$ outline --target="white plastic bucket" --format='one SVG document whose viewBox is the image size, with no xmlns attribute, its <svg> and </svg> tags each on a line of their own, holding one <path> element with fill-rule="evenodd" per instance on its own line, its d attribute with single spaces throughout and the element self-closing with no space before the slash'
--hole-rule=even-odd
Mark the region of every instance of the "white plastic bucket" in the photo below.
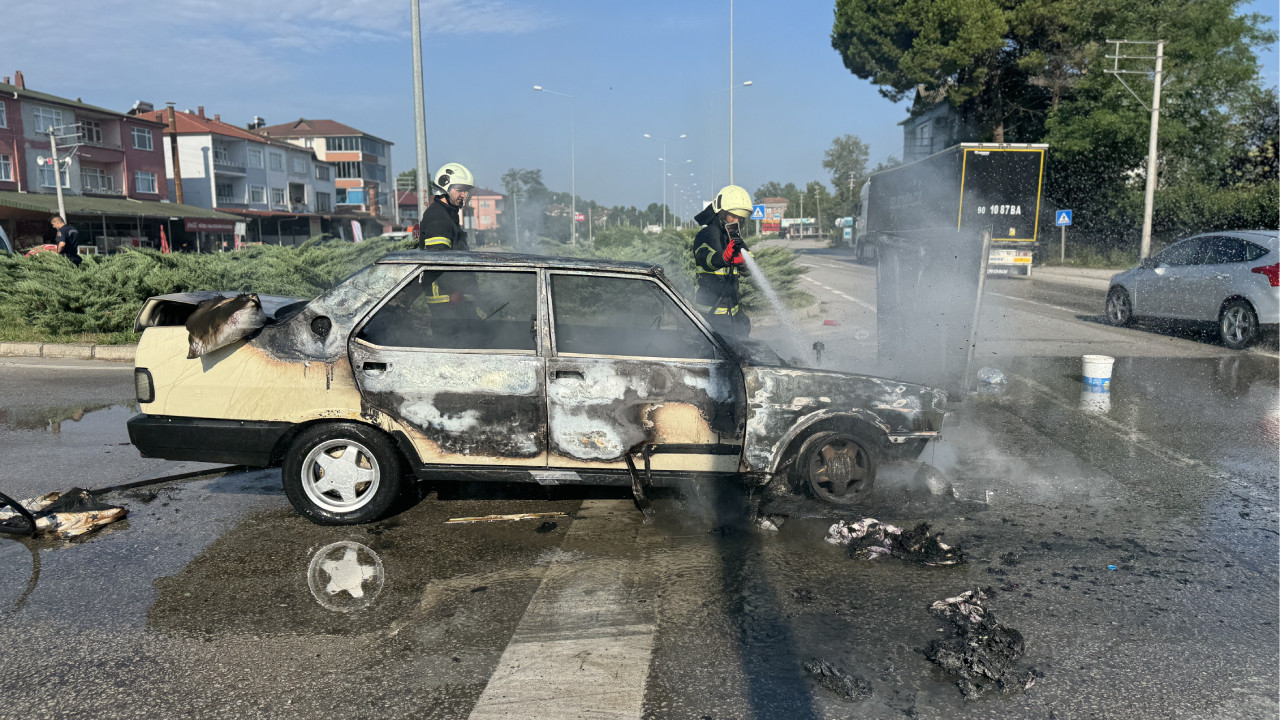
<svg viewBox="0 0 1280 720">
<path fill-rule="evenodd" d="M 1111 375 L 1114 362 L 1114 357 L 1102 355 L 1083 355 L 1082 373 L 1085 389 L 1095 392 L 1109 392 Z"/>
</svg>

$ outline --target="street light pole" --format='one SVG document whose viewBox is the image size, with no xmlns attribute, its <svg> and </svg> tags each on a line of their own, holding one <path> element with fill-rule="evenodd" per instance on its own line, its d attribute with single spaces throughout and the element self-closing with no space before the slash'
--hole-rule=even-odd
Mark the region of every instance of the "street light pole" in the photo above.
<svg viewBox="0 0 1280 720">
<path fill-rule="evenodd" d="M 666 209 L 667 205 L 666 192 L 666 183 L 667 171 L 666 167 L 667 149 L 667 144 L 665 140 L 662 143 L 663 150 L 662 155 L 659 159 L 663 162 L 662 171 L 662 208 L 663 212 L 662 221 L 662 228 L 666 229 Z M 643 137 L 647 139 L 654 139 L 650 133 L 644 133 Z M 688 134 L 680 134 L 678 139 L 685 139 Z"/>
<path fill-rule="evenodd" d="M 717 95 L 724 92 L 730 92 L 729 152 L 729 174 L 730 180 L 729 184 L 733 184 L 733 113 L 732 109 L 733 105 L 732 95 L 734 88 L 732 78 L 729 86 L 712 92 L 708 95 L 709 109 L 709 117 L 712 123 L 709 131 L 714 133 L 714 100 Z M 741 83 L 742 87 L 753 87 L 753 80 L 748 80 Z M 708 172 L 713 172 L 714 157 L 711 157 L 708 166 Z M 714 185 L 714 176 L 706 179 Z"/>
<path fill-rule="evenodd" d="M 419 0 L 410 0 L 411 11 L 413 71 L 415 111 L 416 173 L 417 217 L 421 218 L 424 212 L 426 203 L 425 199 L 430 194 L 430 172 L 428 168 L 422 62 L 421 43 L 421 32 Z M 396 191 L 398 209 L 398 187 Z"/>
<path fill-rule="evenodd" d="M 730 10 L 729 17 L 730 21 L 729 38 L 729 185 L 734 184 L 734 95 L 733 91 L 734 83 L 734 72 L 733 43 L 734 39 L 733 26 L 733 0 L 730 0 Z"/>
<path fill-rule="evenodd" d="M 534 85 L 533 90 L 569 98 L 571 102 L 571 229 L 571 245 L 576 247 L 576 123 L 576 100 L 573 95 L 545 89 L 542 85 Z"/>
</svg>

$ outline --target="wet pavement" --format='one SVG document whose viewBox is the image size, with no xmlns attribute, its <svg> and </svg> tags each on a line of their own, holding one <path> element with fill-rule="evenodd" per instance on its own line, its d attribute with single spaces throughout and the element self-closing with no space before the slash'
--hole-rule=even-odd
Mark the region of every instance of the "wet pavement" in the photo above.
<svg viewBox="0 0 1280 720">
<path fill-rule="evenodd" d="M 1081 394 L 1079 357 L 1000 357 L 1009 384 L 959 402 L 945 437 L 924 454 L 951 485 L 929 488 L 915 466 L 887 468 L 867 508 L 835 511 L 806 500 L 768 496 L 762 509 L 782 525 L 777 532 L 756 528 L 745 493 L 708 485 L 658 494 L 656 523 L 643 525 L 625 493 L 605 490 L 444 483 L 384 523 L 352 528 L 316 527 L 291 512 L 275 469 L 225 474 L 110 493 L 103 499 L 129 507 L 129 519 L 77 542 L 0 540 L 0 638 L 2 717 L 586 717 L 583 703 L 567 708 L 557 683 L 578 675 L 593 679 L 595 701 L 616 717 L 683 718 L 984 718 L 1273 717 L 1277 716 L 1278 488 L 1280 400 L 1275 359 L 1245 352 L 1210 357 L 1120 357 L 1106 406 Z M 1026 638 L 1024 665 L 1041 676 L 1027 691 L 964 700 L 951 677 L 924 658 L 923 649 L 948 626 L 928 613 L 930 603 L 978 586 L 995 588 L 989 608 Z M 868 516 L 908 528 L 923 520 L 966 551 L 970 562 L 957 567 L 922 567 L 891 558 L 866 562 L 822 541 L 831 521 Z M 10 413 L 5 438 L 38 432 L 47 444 L 80 431 L 97 440 L 67 445 L 64 484 L 77 484 L 102 463 L 120 407 L 107 407 L 39 426 L 45 412 Z M 818 686 L 803 667 L 810 660 L 826 661 L 870 685 L 870 698 L 847 701 Z M 450 517 L 558 510 L 563 520 L 445 525 Z"/>
</svg>

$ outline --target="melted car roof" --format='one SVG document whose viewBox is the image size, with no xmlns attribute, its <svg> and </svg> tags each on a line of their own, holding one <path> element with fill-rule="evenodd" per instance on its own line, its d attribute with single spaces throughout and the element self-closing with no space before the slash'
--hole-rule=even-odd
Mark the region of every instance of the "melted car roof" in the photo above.
<svg viewBox="0 0 1280 720">
<path fill-rule="evenodd" d="M 624 261 L 511 253 L 469 252 L 445 252 L 418 250 L 392 252 L 379 259 L 377 263 L 421 263 L 468 266 L 548 268 L 580 270 L 600 270 L 638 272 L 648 274 L 662 274 L 662 266 L 653 263 L 630 261 Z"/>
</svg>

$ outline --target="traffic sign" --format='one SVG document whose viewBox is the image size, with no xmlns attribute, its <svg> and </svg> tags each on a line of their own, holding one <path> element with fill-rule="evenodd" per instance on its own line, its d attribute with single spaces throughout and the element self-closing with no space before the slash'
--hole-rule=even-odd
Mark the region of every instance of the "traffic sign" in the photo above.
<svg viewBox="0 0 1280 720">
<path fill-rule="evenodd" d="M 1072 225 L 1072 209 L 1058 210 L 1055 215 L 1056 219 L 1055 224 L 1058 226 L 1068 226 Z"/>
<path fill-rule="evenodd" d="M 765 219 L 765 206 L 762 204 L 757 204 L 753 206 L 753 210 L 750 219 L 755 220 L 761 220 Z"/>
<path fill-rule="evenodd" d="M 776 211 L 773 215 L 773 217 L 776 221 L 777 220 L 781 217 L 780 213 L 776 213 Z"/>
<path fill-rule="evenodd" d="M 583 222 L 587 219 L 584 213 L 575 213 L 575 221 L 579 222 Z"/>
</svg>

